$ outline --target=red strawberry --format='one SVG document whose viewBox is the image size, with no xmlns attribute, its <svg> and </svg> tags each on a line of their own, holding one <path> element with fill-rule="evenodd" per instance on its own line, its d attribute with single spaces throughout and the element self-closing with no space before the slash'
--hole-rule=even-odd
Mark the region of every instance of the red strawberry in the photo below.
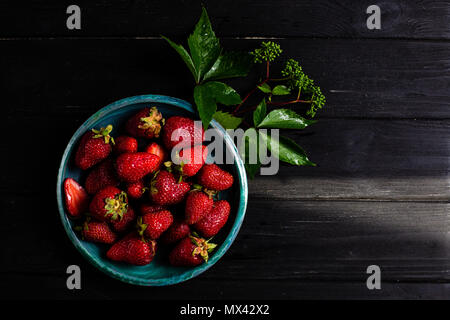
<svg viewBox="0 0 450 320">
<path fill-rule="evenodd" d="M 162 234 L 161 238 L 160 238 L 163 243 L 168 244 L 174 243 L 188 236 L 190 232 L 190 228 L 188 224 L 186 224 L 183 220 L 179 219 L 175 219 L 171 226 Z"/>
<path fill-rule="evenodd" d="M 220 168 L 215 164 L 208 164 L 203 166 L 199 172 L 197 180 L 199 184 L 208 189 L 216 190 L 217 191 L 221 191 L 227 189 L 231 187 L 233 183 L 233 176 L 229 173 L 225 171 Z"/>
<path fill-rule="evenodd" d="M 126 136 L 120 136 L 115 139 L 114 153 L 118 154 L 127 153 L 133 153 L 137 152 L 138 148 L 138 143 L 136 139 L 132 137 Z"/>
<path fill-rule="evenodd" d="M 141 110 L 130 118 L 128 120 L 126 124 L 126 131 L 132 136 L 140 138 L 146 138 L 150 139 L 155 137 L 158 138 L 161 130 L 161 125 L 165 123 L 161 113 L 157 110 L 156 106 L 151 108 L 145 108 Z"/>
<path fill-rule="evenodd" d="M 167 171 L 161 171 L 152 179 L 151 185 L 150 196 L 154 203 L 161 205 L 172 205 L 181 202 L 186 194 L 190 189 L 190 184 L 186 182 L 182 181 L 178 183 L 173 174 Z"/>
<path fill-rule="evenodd" d="M 220 230 L 226 223 L 228 219 L 230 211 L 230 207 L 229 203 L 225 200 L 221 200 L 216 202 L 215 202 L 213 207 L 202 220 L 194 224 L 194 228 L 204 237 L 208 238 L 213 236 L 217 234 Z"/>
<path fill-rule="evenodd" d="M 188 195 L 186 200 L 185 213 L 185 222 L 190 225 L 195 223 L 199 221 L 206 216 L 206 215 L 212 208 L 214 203 L 213 199 L 201 191 L 191 191 Z"/>
<path fill-rule="evenodd" d="M 78 217 L 85 212 L 89 204 L 89 197 L 88 195 L 82 186 L 78 184 L 75 180 L 71 178 L 67 178 L 64 182 L 65 200 L 66 207 L 71 217 Z"/>
<path fill-rule="evenodd" d="M 141 198 L 146 189 L 144 183 L 142 179 L 138 181 L 130 183 L 127 185 L 127 194 L 130 198 L 137 199 Z"/>
<path fill-rule="evenodd" d="M 81 140 L 75 155 L 75 164 L 81 169 L 85 170 L 93 166 L 98 163 L 104 159 L 110 154 L 112 150 L 111 143 L 114 144 L 114 139 L 109 135 L 112 130 L 112 125 L 108 125 L 106 128 L 102 128 L 99 130 L 92 129 L 92 130 L 84 134 Z"/>
<path fill-rule="evenodd" d="M 217 245 L 209 242 L 202 238 L 197 237 L 193 236 L 190 236 L 185 238 L 178 243 L 174 249 L 170 252 L 169 257 L 170 264 L 174 266 L 195 266 L 208 261 L 209 254 Z"/>
<path fill-rule="evenodd" d="M 131 227 L 135 225 L 135 221 L 136 215 L 133 209 L 129 206 L 127 212 L 123 215 L 122 219 L 112 220 L 110 222 L 111 226 L 113 230 L 119 233 L 123 233 L 128 230 L 132 228 Z"/>
<path fill-rule="evenodd" d="M 128 204 L 127 197 L 126 193 L 115 187 L 109 186 L 99 191 L 94 197 L 91 202 L 89 206 L 89 210 L 92 215 L 97 219 L 103 221 L 112 221 L 121 220 L 126 212 L 128 211 Z"/>
<path fill-rule="evenodd" d="M 166 207 L 160 205 L 150 204 L 142 204 L 140 208 L 140 211 L 141 215 L 146 215 L 144 214 L 152 213 L 160 211 L 166 210 Z"/>
<path fill-rule="evenodd" d="M 106 255 L 110 260 L 126 262 L 135 265 L 147 265 L 152 261 L 156 251 L 156 242 L 151 240 L 146 240 L 134 232 L 132 232 L 116 243 L 108 250 Z"/>
<path fill-rule="evenodd" d="M 164 211 L 160 211 L 152 213 L 148 213 L 139 218 L 138 219 L 138 226 L 140 234 L 146 237 L 154 240 L 160 237 L 161 234 L 169 228 L 173 221 L 173 217 L 170 211 L 166 210 L 162 210 Z"/>
<path fill-rule="evenodd" d="M 106 222 L 86 221 L 82 228 L 82 236 L 84 240 L 94 242 L 109 244 L 115 243 L 117 236 L 110 228 Z"/>
<path fill-rule="evenodd" d="M 157 168 L 159 161 L 159 157 L 155 155 L 144 152 L 138 152 L 136 153 L 126 153 L 119 155 L 116 161 L 116 168 L 118 176 L 121 180 L 128 182 L 134 182 L 138 181 L 148 174 L 154 172 Z"/>
<path fill-rule="evenodd" d="M 158 166 L 158 169 L 165 160 L 167 156 L 166 152 L 160 145 L 155 142 L 154 142 L 152 143 L 146 147 L 144 151 L 148 153 L 153 154 L 159 157 L 160 159 Z"/>
<path fill-rule="evenodd" d="M 180 171 L 183 176 L 187 176 L 189 177 L 193 176 L 201 169 L 205 162 L 208 154 L 208 150 L 207 146 L 202 145 L 198 145 L 190 148 L 181 149 L 178 155 L 178 163 L 180 163 Z"/>
<path fill-rule="evenodd" d="M 114 161 L 111 159 L 107 159 L 92 169 L 89 173 L 86 179 L 85 184 L 86 191 L 90 194 L 95 194 L 100 190 L 108 186 L 116 186 L 120 183 L 116 177 L 114 166 Z"/>
<path fill-rule="evenodd" d="M 173 116 L 168 119 L 163 129 L 162 136 L 163 141 L 165 146 L 168 150 L 172 149 L 176 144 L 178 147 L 187 146 L 198 144 L 202 143 L 204 139 L 204 131 L 201 122 L 195 122 L 189 118 L 177 116 Z"/>
</svg>

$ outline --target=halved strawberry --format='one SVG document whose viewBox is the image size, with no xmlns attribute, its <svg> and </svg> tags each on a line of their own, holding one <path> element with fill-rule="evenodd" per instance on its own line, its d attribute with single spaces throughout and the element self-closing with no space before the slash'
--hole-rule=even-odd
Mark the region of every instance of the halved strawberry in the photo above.
<svg viewBox="0 0 450 320">
<path fill-rule="evenodd" d="M 66 207 L 71 217 L 75 218 L 81 216 L 86 210 L 89 204 L 89 197 L 87 193 L 84 188 L 73 179 L 68 177 L 64 182 L 65 200 Z"/>
</svg>

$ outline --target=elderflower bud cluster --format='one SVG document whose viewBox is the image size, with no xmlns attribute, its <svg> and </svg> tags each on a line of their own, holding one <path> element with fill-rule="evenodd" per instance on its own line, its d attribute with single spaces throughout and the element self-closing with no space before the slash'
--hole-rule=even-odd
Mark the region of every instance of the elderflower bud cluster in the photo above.
<svg viewBox="0 0 450 320">
<path fill-rule="evenodd" d="M 310 109 L 306 112 L 308 116 L 314 117 L 318 109 L 320 109 L 325 105 L 326 101 L 325 97 L 322 93 L 320 87 L 316 86 L 313 86 L 311 90 L 312 91 L 311 104 Z"/>
<path fill-rule="evenodd" d="M 271 62 L 273 61 L 278 57 L 279 57 L 282 51 L 280 45 L 271 41 L 267 41 L 269 42 L 263 42 L 261 43 L 261 47 L 256 49 L 252 52 L 251 53 L 254 57 L 255 64 L 256 63 L 262 63 L 267 61 Z"/>
</svg>

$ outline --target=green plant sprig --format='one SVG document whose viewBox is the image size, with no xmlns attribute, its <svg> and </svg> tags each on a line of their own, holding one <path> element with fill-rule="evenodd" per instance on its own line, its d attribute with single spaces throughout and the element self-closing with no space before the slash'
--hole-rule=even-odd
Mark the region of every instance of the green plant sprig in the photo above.
<svg viewBox="0 0 450 320">
<path fill-rule="evenodd" d="M 235 129 L 243 125 L 247 128 L 245 133 L 252 133 L 259 137 L 256 142 L 263 141 L 269 149 L 275 142 L 270 136 L 259 129 L 294 129 L 301 130 L 317 121 L 305 118 L 291 110 L 280 108 L 300 103 L 309 105 L 306 115 L 313 119 L 319 109 L 323 108 L 326 101 L 319 86 L 315 85 L 312 79 L 304 73 L 298 61 L 289 58 L 286 62 L 279 78 L 270 78 L 272 64 L 283 52 L 279 44 L 271 41 L 262 42 L 260 46 L 251 52 L 230 52 L 224 51 L 213 30 L 205 8 L 203 8 L 201 16 L 193 32 L 188 38 L 188 50 L 163 36 L 168 43 L 180 56 L 194 77 L 195 85 L 193 92 L 193 99 L 203 125 L 206 129 L 213 118 L 226 129 Z M 295 165 L 316 165 L 308 159 L 304 150 L 289 138 L 280 136 L 275 149 L 270 152 L 282 161 Z M 253 64 L 265 64 L 265 77 L 242 99 L 236 90 L 222 81 L 226 79 L 247 76 Z M 260 162 L 253 164 L 248 163 L 248 145 L 256 141 L 250 141 L 248 136 L 244 136 L 243 146 L 240 151 L 246 167 L 248 175 L 252 177 L 258 172 L 261 166 Z M 249 98 L 258 92 L 262 92 L 265 96 L 257 106 L 242 108 L 247 102 Z M 273 101 L 274 96 L 292 96 L 293 98 L 283 101 Z M 245 115 L 252 111 L 253 125 L 249 124 Z M 268 113 L 267 106 L 276 108 Z"/>
</svg>

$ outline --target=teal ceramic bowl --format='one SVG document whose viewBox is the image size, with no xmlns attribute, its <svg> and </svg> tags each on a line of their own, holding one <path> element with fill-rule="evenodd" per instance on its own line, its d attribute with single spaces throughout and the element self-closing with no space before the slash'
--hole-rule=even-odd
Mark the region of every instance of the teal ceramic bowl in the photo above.
<svg viewBox="0 0 450 320">
<path fill-rule="evenodd" d="M 63 154 L 57 178 L 57 200 L 60 218 L 67 234 L 73 244 L 86 259 L 96 267 L 112 277 L 131 284 L 146 286 L 161 286 L 174 284 L 191 279 L 205 271 L 213 265 L 222 257 L 232 244 L 238 232 L 243 221 L 246 209 L 248 192 L 246 175 L 243 163 L 231 138 L 217 122 L 212 121 L 211 126 L 217 129 L 224 138 L 224 147 L 234 155 L 234 164 L 222 166 L 234 175 L 235 181 L 232 188 L 220 194 L 220 198 L 228 200 L 231 206 L 230 217 L 226 225 L 215 238 L 213 242 L 218 244 L 217 248 L 212 252 L 208 262 L 193 268 L 173 267 L 168 264 L 166 248 L 159 249 L 154 259 L 148 266 L 134 266 L 107 260 L 105 256 L 108 246 L 82 241 L 73 230 L 73 221 L 67 217 L 64 201 L 63 181 L 70 177 L 83 183 L 85 174 L 73 164 L 74 155 L 79 140 L 84 133 L 93 128 L 105 127 L 108 123 L 114 125 L 113 135 L 122 132 L 121 128 L 127 118 L 138 110 L 148 106 L 157 106 L 165 118 L 175 115 L 194 117 L 194 111 L 189 103 L 179 99 L 157 95 L 145 95 L 127 98 L 113 103 L 103 108 L 93 115 L 78 129 L 70 140 Z"/>
</svg>

